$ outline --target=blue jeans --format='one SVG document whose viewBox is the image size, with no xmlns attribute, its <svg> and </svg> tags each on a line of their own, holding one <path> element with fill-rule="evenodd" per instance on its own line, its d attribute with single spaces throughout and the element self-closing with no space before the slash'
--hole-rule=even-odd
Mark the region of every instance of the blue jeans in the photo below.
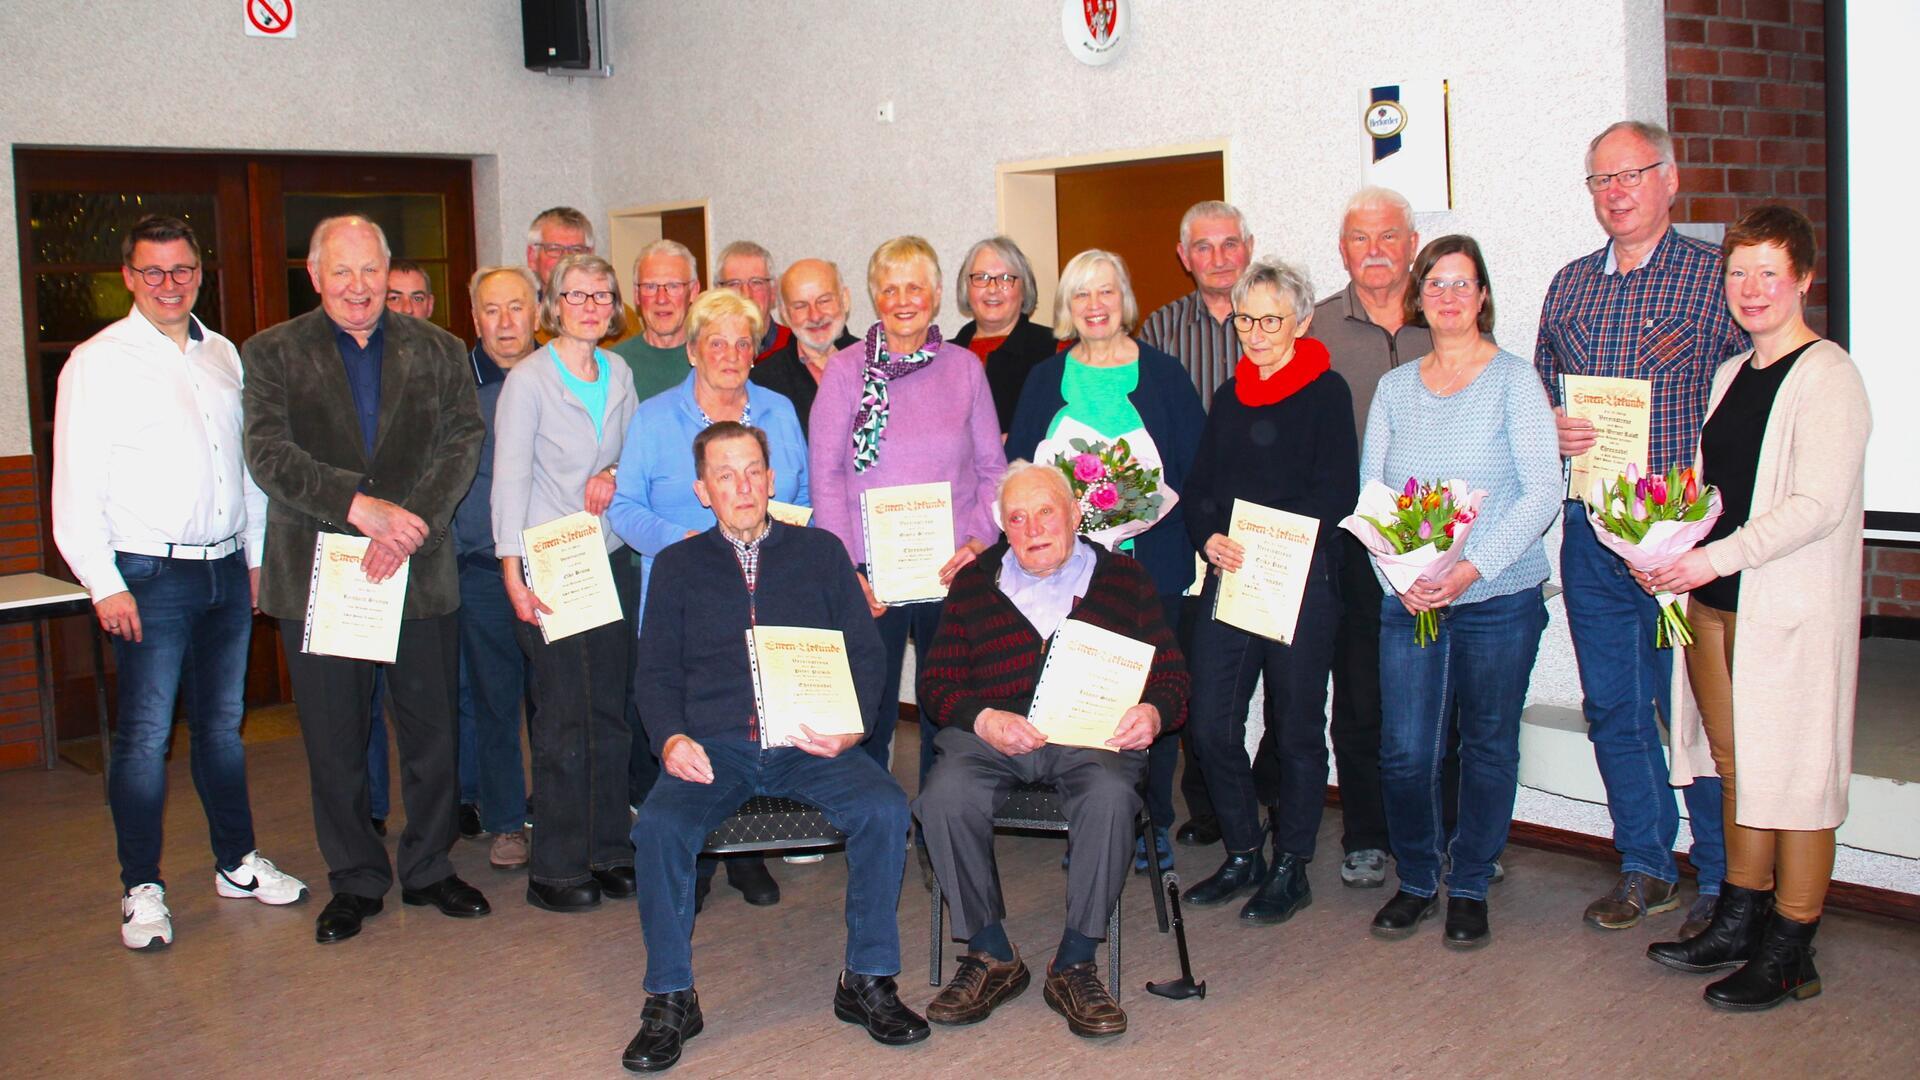
<svg viewBox="0 0 1920 1080">
<path fill-rule="evenodd" d="M 142 632 L 140 643 L 111 637 L 118 673 L 118 714 L 111 746 L 109 795 L 124 888 L 161 881 L 160 870 L 168 751 L 177 699 L 184 694 L 190 737 L 190 772 L 207 817 L 216 866 L 232 870 L 255 846 L 240 731 L 252 614 L 250 584 L 243 554 L 208 562 L 119 553 L 115 562 L 137 606 Z"/>
<path fill-rule="evenodd" d="M 1583 710 L 1607 795 L 1622 872 L 1640 872 L 1669 883 L 1679 877 L 1672 851 L 1678 832 L 1678 814 L 1656 715 L 1668 716 L 1673 650 L 1653 647 L 1658 606 L 1632 579 L 1625 563 L 1595 540 L 1581 503 L 1566 503 L 1561 563 L 1566 609 L 1583 688 Z M 1694 841 L 1689 852 L 1703 895 L 1717 895 L 1726 867 L 1722 820 L 1722 786 L 1718 778 L 1700 778 L 1684 789 Z"/>
<path fill-rule="evenodd" d="M 1381 784 L 1386 820 L 1402 891 L 1431 898 L 1438 890 L 1442 845 L 1453 862 L 1447 881 L 1449 896 L 1485 901 L 1494 865 L 1507 841 L 1517 788 L 1519 730 L 1530 676 L 1547 618 L 1540 585 L 1507 595 L 1440 609 L 1438 638 L 1423 648 L 1415 643 L 1414 619 L 1394 594 L 1381 599 L 1380 674 L 1382 707 Z M 1460 760 L 1457 827 L 1449 841 L 1443 824 L 1441 776 L 1451 714 L 1458 705 Z"/>
<path fill-rule="evenodd" d="M 693 986 L 692 954 L 695 860 L 708 834 L 753 795 L 790 797 L 818 807 L 835 827 L 847 834 L 846 943 L 845 968 L 857 974 L 894 975 L 900 971 L 897 906 L 905 864 L 905 841 L 910 822 L 907 799 L 898 783 L 868 755 L 851 750 L 831 760 L 788 747 L 762 751 L 756 742 L 732 739 L 702 742 L 715 777 L 711 784 L 690 783 L 662 771 L 631 828 L 636 866 L 646 869 L 638 877 L 638 904 L 648 958 L 643 988 L 649 993 L 667 993 Z"/>
<path fill-rule="evenodd" d="M 916 651 L 916 672 L 933 644 L 943 603 L 923 603 L 891 607 L 875 622 L 885 650 L 883 686 L 870 734 L 862 746 L 871 757 L 885 769 L 894 732 L 899 720 L 900 682 L 907 641 L 912 636 Z M 918 782 L 923 786 L 934 761 L 937 729 L 922 711 L 920 718 L 920 743 Z"/>
<path fill-rule="evenodd" d="M 515 638 L 515 619 L 504 589 L 498 560 L 486 555 L 462 557 L 459 572 L 461 607 L 458 615 L 460 639 L 460 766 L 462 801 L 478 804 L 482 828 L 491 833 L 511 833 L 524 827 L 527 814 L 527 786 L 522 757 L 522 712 L 527 682 L 527 661 Z"/>
</svg>

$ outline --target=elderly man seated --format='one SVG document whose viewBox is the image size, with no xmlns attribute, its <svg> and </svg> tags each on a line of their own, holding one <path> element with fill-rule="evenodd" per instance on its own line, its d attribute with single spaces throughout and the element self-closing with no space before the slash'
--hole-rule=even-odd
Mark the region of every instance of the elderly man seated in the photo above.
<svg viewBox="0 0 1920 1080">
<path fill-rule="evenodd" d="M 869 716 L 881 682 L 882 645 L 849 558 L 832 533 L 774 523 L 766 512 L 774 479 L 762 430 L 724 420 L 704 428 L 694 440 L 695 492 L 717 517 L 716 526 L 664 549 L 655 559 L 639 645 L 635 686 L 648 734 L 665 770 L 640 808 L 632 833 L 639 875 L 638 901 L 647 954 L 642 1025 L 626 1049 L 622 1064 L 635 1071 L 660 1071 L 678 1062 L 683 1044 L 704 1026 L 692 974 L 695 862 L 706 836 L 753 795 L 792 797 L 815 806 L 847 837 L 846 960 L 833 997 L 836 1017 L 863 1025 L 875 1040 L 892 1046 L 921 1041 L 930 1033 L 925 1021 L 899 1001 L 893 976 L 899 972 L 898 902 L 909 817 L 904 793 L 891 775 L 866 753 L 849 753 L 863 736 L 813 734 L 789 747 L 761 749 L 745 633 L 752 624 L 838 629 L 843 633 L 862 716 Z"/>
<path fill-rule="evenodd" d="M 1138 563 L 1077 537 L 1081 512 L 1060 470 L 1016 461 L 1000 484 L 998 506 L 1006 538 L 963 569 L 952 583 L 936 636 L 919 675 L 919 701 L 939 727 L 937 761 L 914 807 L 936 874 L 950 901 L 956 935 L 969 943 L 955 976 L 927 1007 L 928 1019 L 945 1024 L 973 1024 L 1028 987 L 1029 973 L 1003 929 L 1004 908 L 992 851 L 993 811 L 1016 783 L 1049 783 L 1062 794 L 1069 838 L 1066 927 L 1045 980 L 1044 998 L 1076 1035 L 1092 1038 L 1122 1034 L 1128 1020 L 1097 975 L 1093 956 L 1131 861 L 1147 748 L 1159 732 L 1182 724 L 1189 679 L 1149 575 Z M 1070 617 L 1151 644 L 1156 652 L 1142 700 L 1124 713 L 1105 749 L 1052 745 L 1026 718 L 1050 637 Z"/>
</svg>

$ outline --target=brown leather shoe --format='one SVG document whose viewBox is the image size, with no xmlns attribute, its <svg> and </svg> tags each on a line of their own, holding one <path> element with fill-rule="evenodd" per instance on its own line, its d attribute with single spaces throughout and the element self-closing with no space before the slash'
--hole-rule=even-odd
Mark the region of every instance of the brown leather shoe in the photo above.
<svg viewBox="0 0 1920 1080">
<path fill-rule="evenodd" d="M 970 951 L 958 959 L 958 969 L 949 982 L 928 1005 L 926 1015 L 929 1021 L 946 1025 L 969 1025 L 986 1019 L 999 1004 L 1020 995 L 1030 985 L 1030 973 L 1016 952 L 1012 961 L 1000 962 L 984 951 Z"/>
<path fill-rule="evenodd" d="M 1586 923 L 1601 929 L 1616 930 L 1631 928 L 1648 916 L 1674 910 L 1680 905 L 1677 884 L 1663 881 L 1640 872 L 1621 873 L 1612 891 L 1588 905 L 1584 914 Z"/>
<path fill-rule="evenodd" d="M 1091 960 L 1059 971 L 1049 969 L 1045 980 L 1043 995 L 1047 1004 L 1067 1020 L 1070 1031 L 1084 1039 L 1118 1036 L 1127 1030 L 1127 1016 L 1112 997 Z"/>
<path fill-rule="evenodd" d="M 490 846 L 489 861 L 494 870 L 511 871 L 527 868 L 530 857 L 530 847 L 527 833 L 523 830 L 496 834 Z"/>
<path fill-rule="evenodd" d="M 1718 896 L 1706 895 L 1697 895 L 1695 900 L 1688 910 L 1678 935 L 1680 941 L 1685 942 L 1705 932 L 1711 923 Z"/>
</svg>

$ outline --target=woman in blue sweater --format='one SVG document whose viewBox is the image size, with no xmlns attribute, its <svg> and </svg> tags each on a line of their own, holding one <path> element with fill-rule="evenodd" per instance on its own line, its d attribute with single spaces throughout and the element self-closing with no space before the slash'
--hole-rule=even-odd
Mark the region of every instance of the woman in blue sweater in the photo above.
<svg viewBox="0 0 1920 1080">
<path fill-rule="evenodd" d="M 1560 507 L 1563 486 L 1552 413 L 1532 365 L 1492 342 L 1493 305 L 1485 262 L 1473 238 L 1453 234 L 1430 242 L 1417 256 L 1405 302 L 1407 322 L 1431 328 L 1434 351 L 1387 374 L 1378 385 L 1369 414 L 1361 476 L 1398 490 L 1412 477 L 1423 483 L 1457 479 L 1486 494 L 1457 564 L 1438 580 L 1417 582 L 1404 594 L 1383 597 L 1381 643 L 1383 797 L 1400 886 L 1372 922 L 1372 933 L 1388 940 L 1408 937 L 1435 911 L 1443 846 L 1450 859 L 1445 945 L 1473 949 L 1489 941 L 1486 898 L 1494 867 L 1507 839 L 1517 787 L 1519 725 L 1539 640 L 1547 620 L 1541 589 L 1549 570 L 1542 537 Z M 1449 840 L 1440 819 L 1440 763 L 1448 715 L 1458 705 L 1460 768 L 1457 830 Z M 1440 636 L 1423 648 L 1415 643 L 1415 615 L 1437 610 Z"/>
<path fill-rule="evenodd" d="M 1214 906 L 1254 889 L 1240 916 L 1252 923 L 1282 923 L 1312 901 L 1305 865 L 1313 857 L 1328 775 L 1325 704 L 1338 611 L 1333 530 L 1355 501 L 1357 456 L 1350 393 L 1323 344 L 1306 336 L 1313 314 L 1314 290 L 1305 272 L 1276 259 L 1251 265 L 1233 288 L 1234 323 L 1243 352 L 1232 379 L 1216 392 L 1184 498 L 1189 536 L 1211 567 L 1193 640 L 1191 727 L 1228 856 L 1218 871 L 1186 892 L 1187 902 Z M 1235 499 L 1319 519 L 1318 535 L 1293 639 L 1286 644 L 1249 633 L 1209 617 L 1222 573 L 1239 569 L 1245 551 L 1227 535 Z M 1281 776 L 1278 791 L 1258 793 L 1245 747 L 1246 716 L 1254 687 L 1264 676 L 1266 729 Z M 1271 804 L 1273 864 L 1264 861 L 1260 802 Z"/>
<path fill-rule="evenodd" d="M 1109 443 L 1124 437 L 1140 462 L 1161 468 L 1161 489 L 1176 496 L 1183 494 L 1206 417 L 1196 391 L 1178 359 L 1128 336 L 1140 317 L 1125 264 L 1117 255 L 1093 248 L 1074 257 L 1062 271 L 1056 294 L 1053 336 L 1072 345 L 1039 364 L 1027 378 L 1008 434 L 1007 457 L 1050 464 L 1058 454 L 1071 454 L 1070 438 Z M 1176 499 L 1171 509 L 1147 530 L 1112 546 L 1141 562 L 1155 582 L 1167 625 L 1179 632 L 1183 594 L 1194 577 L 1194 549 L 1188 537 L 1182 503 Z M 1163 868 L 1174 864 L 1168 834 L 1175 817 L 1172 792 L 1181 735 L 1168 732 L 1154 742 L 1149 753 L 1148 804 Z M 1145 839 L 1136 846 L 1136 870 L 1147 869 Z"/>
</svg>

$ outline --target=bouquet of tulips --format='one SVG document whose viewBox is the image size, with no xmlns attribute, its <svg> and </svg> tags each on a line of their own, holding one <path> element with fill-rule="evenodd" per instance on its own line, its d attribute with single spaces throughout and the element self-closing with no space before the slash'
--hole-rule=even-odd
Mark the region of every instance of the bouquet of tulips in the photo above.
<svg viewBox="0 0 1920 1080">
<path fill-rule="evenodd" d="M 1052 464 L 1063 473 L 1083 513 L 1079 532 L 1111 550 L 1123 541 L 1148 530 L 1170 510 L 1178 497 L 1161 488 L 1162 469 L 1141 465 L 1123 437 L 1110 443 L 1074 438 L 1068 444 L 1072 452 L 1057 455 Z"/>
<path fill-rule="evenodd" d="M 1486 492 L 1472 489 L 1461 479 L 1425 483 L 1411 476 L 1397 493 L 1378 480 L 1367 482 L 1353 513 L 1339 523 L 1363 543 L 1396 593 L 1404 593 L 1415 581 L 1439 579 L 1456 564 Z M 1421 648 L 1438 637 L 1438 613 L 1429 609 L 1415 614 L 1415 641 Z"/>
<path fill-rule="evenodd" d="M 1625 473 L 1608 485 L 1596 477 L 1585 500 L 1596 538 L 1637 572 L 1647 572 L 1664 568 L 1704 539 L 1722 512 L 1719 490 L 1709 485 L 1703 489 L 1691 468 L 1673 467 L 1663 474 L 1643 475 L 1630 463 Z M 1695 639 L 1677 594 L 1662 592 L 1654 596 L 1661 609 L 1655 636 L 1656 647 L 1690 646 Z"/>
</svg>

